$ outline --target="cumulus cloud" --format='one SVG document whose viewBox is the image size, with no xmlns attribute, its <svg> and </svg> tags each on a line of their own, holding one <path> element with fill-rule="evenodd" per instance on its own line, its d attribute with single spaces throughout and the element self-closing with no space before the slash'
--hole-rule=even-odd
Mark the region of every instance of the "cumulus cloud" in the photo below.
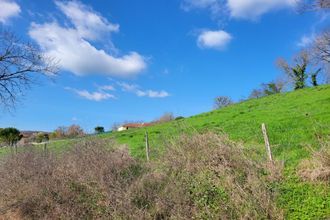
<svg viewBox="0 0 330 220">
<path fill-rule="evenodd" d="M 117 98 L 113 95 L 108 93 L 102 92 L 90 92 L 86 90 L 80 90 L 68 87 L 66 87 L 66 89 L 71 91 L 75 93 L 79 96 L 85 99 L 93 101 L 101 101 L 109 99 L 114 99 Z"/>
<path fill-rule="evenodd" d="M 63 14 L 67 17 L 71 24 L 71 26 L 60 25 L 57 21 L 42 24 L 32 23 L 29 32 L 30 37 L 35 40 L 48 55 L 58 60 L 62 69 L 69 71 L 77 75 L 100 74 L 121 77 L 128 77 L 136 75 L 146 68 L 146 63 L 145 58 L 136 52 L 132 52 L 118 57 L 111 54 L 102 49 L 97 49 L 90 41 L 99 40 L 105 33 L 119 32 L 119 25 L 110 23 L 107 19 L 95 12 L 90 8 L 77 1 L 69 2 L 63 2 L 55 1 L 56 4 Z"/>
<path fill-rule="evenodd" d="M 21 11 L 20 7 L 16 2 L 9 0 L 0 0 L 0 23 L 7 23 L 9 19 L 18 15 Z"/>
<path fill-rule="evenodd" d="M 158 98 L 164 98 L 169 96 L 171 95 L 167 92 L 163 90 L 159 91 L 149 90 L 142 90 L 139 86 L 135 84 L 131 84 L 120 82 L 116 83 L 121 87 L 123 91 L 127 92 L 131 92 L 140 97 Z"/>
<path fill-rule="evenodd" d="M 200 9 L 206 9 L 210 11 L 213 16 L 216 15 L 218 16 L 223 15 L 228 15 L 233 18 L 254 20 L 266 13 L 273 10 L 284 8 L 294 7 L 299 0 L 183 0 L 182 8 L 186 11 L 188 11 L 195 8 Z"/>
<path fill-rule="evenodd" d="M 227 3 L 228 9 L 229 7 L 231 17 L 237 18 L 250 19 L 255 19 L 264 14 L 272 10 L 277 9 L 292 7 L 296 6 L 297 0 L 228 0 Z"/>
<path fill-rule="evenodd" d="M 91 8 L 78 2 L 74 1 L 69 2 L 55 1 L 55 3 L 62 12 L 69 18 L 76 28 L 80 36 L 89 39 L 96 39 L 100 37 L 102 33 L 111 32 L 119 32 L 119 25 L 110 23 L 109 21 L 96 12 Z"/>
<path fill-rule="evenodd" d="M 204 30 L 206 31 L 202 31 L 198 37 L 197 42 L 197 43 L 200 48 L 204 48 L 221 50 L 225 49 L 232 39 L 232 36 L 228 33 L 222 30 L 213 31 L 209 30 Z"/>
</svg>

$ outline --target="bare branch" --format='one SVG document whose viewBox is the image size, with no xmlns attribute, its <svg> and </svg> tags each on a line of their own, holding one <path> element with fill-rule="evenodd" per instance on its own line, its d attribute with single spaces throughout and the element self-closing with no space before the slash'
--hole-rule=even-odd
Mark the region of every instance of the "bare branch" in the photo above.
<svg viewBox="0 0 330 220">
<path fill-rule="evenodd" d="M 42 76 L 49 76 L 56 75 L 58 70 L 56 61 L 42 53 L 37 47 L 30 43 L 21 42 L 13 33 L 6 31 L 0 31 L 0 105 L 1 105 L 8 109 L 13 108 L 19 99 L 32 84 L 36 82 L 37 77 Z"/>
</svg>

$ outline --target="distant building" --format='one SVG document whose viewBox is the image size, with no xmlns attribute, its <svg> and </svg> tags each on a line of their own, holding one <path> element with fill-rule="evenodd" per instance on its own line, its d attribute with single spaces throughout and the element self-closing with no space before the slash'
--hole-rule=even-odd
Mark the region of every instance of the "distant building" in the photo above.
<svg viewBox="0 0 330 220">
<path fill-rule="evenodd" d="M 129 124 L 125 124 L 121 126 L 116 130 L 119 131 L 123 131 L 135 128 L 140 128 L 150 126 L 153 124 L 151 123 L 127 123 Z"/>
</svg>

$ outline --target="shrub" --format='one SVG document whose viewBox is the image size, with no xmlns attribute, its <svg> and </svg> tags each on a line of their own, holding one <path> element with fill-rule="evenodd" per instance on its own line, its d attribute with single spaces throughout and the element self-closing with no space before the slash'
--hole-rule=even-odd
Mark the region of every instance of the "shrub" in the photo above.
<svg viewBox="0 0 330 220">
<path fill-rule="evenodd" d="M 0 172 L 1 179 L 0 184 L 0 208 L 6 208 L 20 216 L 30 219 L 78 219 L 105 218 L 113 216 L 118 212 L 123 212 L 128 208 L 124 205 L 126 189 L 136 177 L 140 169 L 136 161 L 130 157 L 127 150 L 122 148 L 118 148 L 114 150 L 106 149 L 107 143 L 93 140 L 82 141 L 68 152 L 60 157 L 50 154 L 46 156 L 42 152 L 31 149 L 20 153 L 13 157 L 9 157 L 2 161 Z"/>
<path fill-rule="evenodd" d="M 105 131 L 104 127 L 100 126 L 98 126 L 94 128 L 95 132 L 95 133 L 100 134 L 105 132 Z"/>
<path fill-rule="evenodd" d="M 5 128 L 0 130 L 0 139 L 4 142 L 9 146 L 14 146 L 22 137 L 19 130 L 15 128 L 9 127 L 10 128 Z"/>
<path fill-rule="evenodd" d="M 205 134 L 203 135 L 183 136 L 174 142 L 170 140 L 167 146 L 167 151 L 160 161 L 156 161 L 151 167 L 151 171 L 146 174 L 136 182 L 130 190 L 130 194 L 131 202 L 141 210 L 148 214 L 148 218 L 155 219 L 265 219 L 282 219 L 282 211 L 277 208 L 274 201 L 275 195 L 271 187 L 276 179 L 270 179 L 270 174 L 274 169 L 270 169 L 253 161 L 245 154 L 240 146 L 229 141 L 226 137 L 218 136 L 214 134 Z"/>
<path fill-rule="evenodd" d="M 231 142 L 225 137 L 212 134 L 185 135 L 175 140 L 169 140 L 166 144 L 167 150 L 162 158 L 147 164 L 141 163 L 131 157 L 126 149 L 106 142 L 94 139 L 83 140 L 63 155 L 46 154 L 32 148 L 1 160 L 0 173 L 0 210 L 8 210 L 0 218 L 6 219 L 14 215 L 18 218 L 31 219 L 245 219 L 278 219 L 282 217 L 281 212 L 274 203 L 274 191 L 271 187 L 273 183 L 268 177 L 270 170 L 250 159 L 239 145 Z"/>
<path fill-rule="evenodd" d="M 183 116 L 179 116 L 174 119 L 176 120 L 181 120 L 185 118 Z"/>
<path fill-rule="evenodd" d="M 322 145 L 319 151 L 314 151 L 311 158 L 302 161 L 299 166 L 299 170 L 298 173 L 301 178 L 308 181 L 319 181 L 330 182 L 330 141 L 325 141 Z"/>
</svg>

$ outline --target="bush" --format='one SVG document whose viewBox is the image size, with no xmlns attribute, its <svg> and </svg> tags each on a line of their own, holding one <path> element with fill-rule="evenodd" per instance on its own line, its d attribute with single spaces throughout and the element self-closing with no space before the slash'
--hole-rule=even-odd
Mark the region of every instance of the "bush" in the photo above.
<svg viewBox="0 0 330 220">
<path fill-rule="evenodd" d="M 68 152 L 60 157 L 50 154 L 46 156 L 41 152 L 31 149 L 18 154 L 14 157 L 10 156 L 3 161 L 0 168 L 0 174 L 1 178 L 0 185 L 0 209 L 4 209 L 9 208 L 10 212 L 28 219 L 80 219 L 105 218 L 116 215 L 117 212 L 125 212 L 126 208 L 124 202 L 127 188 L 136 177 L 139 172 L 140 168 L 136 161 L 130 157 L 127 150 L 122 148 L 118 148 L 114 150 L 106 149 L 107 143 L 93 140 L 82 141 Z"/>
<path fill-rule="evenodd" d="M 181 120 L 185 118 L 183 116 L 179 116 L 174 119 L 176 120 Z"/>
<path fill-rule="evenodd" d="M 100 134 L 105 132 L 105 131 L 104 127 L 100 126 L 98 126 L 94 128 L 95 132 L 95 133 Z"/>
<path fill-rule="evenodd" d="M 322 145 L 320 149 L 317 151 L 313 151 L 312 156 L 310 159 L 303 160 L 300 164 L 298 173 L 301 178 L 308 181 L 319 181 L 330 182 L 330 141 L 325 141 Z"/>
<path fill-rule="evenodd" d="M 155 163 L 152 171 L 142 177 L 131 190 L 131 200 L 140 208 L 150 215 L 152 219 L 265 219 L 278 219 L 282 218 L 282 211 L 277 208 L 274 201 L 275 194 L 271 187 L 276 179 L 271 179 L 271 172 L 275 170 L 274 168 L 270 169 L 253 161 L 245 154 L 240 146 L 231 142 L 225 137 L 216 135 L 211 133 L 202 135 L 186 135 L 181 137 L 175 141 L 170 141 L 167 145 L 167 152 L 161 160 Z"/>
<path fill-rule="evenodd" d="M 1 161 L 0 172 L 0 210 L 8 210 L 5 214 L 0 217 L 6 219 L 14 215 L 18 218 L 33 219 L 220 219 L 277 219 L 282 217 L 281 210 L 277 209 L 274 200 L 274 191 L 271 186 L 274 182 L 268 178 L 271 170 L 253 161 L 245 154 L 240 146 L 231 142 L 225 137 L 212 134 L 182 136 L 175 141 L 171 140 L 166 144 L 167 150 L 162 158 L 158 161 L 153 161 L 148 164 L 141 163 L 130 157 L 127 149 L 112 144 L 110 150 L 107 142 L 92 139 L 81 141 L 69 151 L 59 157 L 50 153 L 46 155 L 40 151 L 28 150 L 6 158 Z"/>
</svg>

